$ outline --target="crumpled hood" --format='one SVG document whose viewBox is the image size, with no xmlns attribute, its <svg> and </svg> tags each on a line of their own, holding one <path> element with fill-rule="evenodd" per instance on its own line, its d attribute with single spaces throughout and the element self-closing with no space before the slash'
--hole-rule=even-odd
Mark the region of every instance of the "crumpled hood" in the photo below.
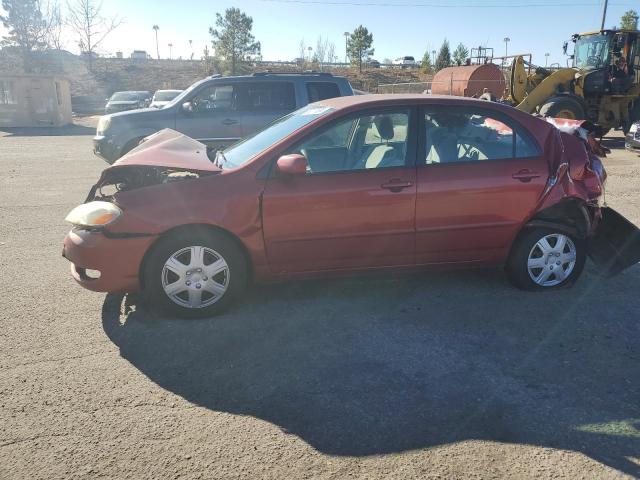
<svg viewBox="0 0 640 480">
<path fill-rule="evenodd" d="M 115 162 L 110 168 L 113 169 L 125 166 L 149 166 L 202 171 L 221 171 L 219 167 L 215 166 L 208 158 L 206 145 L 199 142 L 174 130 L 166 128 L 146 138 L 142 143 Z"/>
</svg>

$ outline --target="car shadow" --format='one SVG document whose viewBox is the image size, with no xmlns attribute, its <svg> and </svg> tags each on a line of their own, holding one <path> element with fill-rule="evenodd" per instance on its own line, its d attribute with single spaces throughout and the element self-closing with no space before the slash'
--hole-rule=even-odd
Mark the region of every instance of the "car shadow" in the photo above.
<svg viewBox="0 0 640 480">
<path fill-rule="evenodd" d="M 59 127 L 0 127 L 0 136 L 22 137 L 25 136 L 72 136 L 95 135 L 95 127 L 77 124 L 72 124 Z"/>
<path fill-rule="evenodd" d="M 521 292 L 510 287 L 500 271 L 435 272 L 404 275 L 381 275 L 333 280 L 318 280 L 253 287 L 245 301 L 217 318 L 193 321 L 158 317 L 127 296 L 107 295 L 102 312 L 104 330 L 125 359 L 160 386 L 208 409 L 255 417 L 273 423 L 287 433 L 296 435 L 318 450 L 329 455 L 363 456 L 426 448 L 471 439 L 534 445 L 580 452 L 629 475 L 640 475 L 640 466 L 628 457 L 638 457 L 640 450 L 640 341 L 638 286 L 640 266 L 606 282 L 592 272 L 588 272 L 574 288 L 544 293 Z"/>
</svg>

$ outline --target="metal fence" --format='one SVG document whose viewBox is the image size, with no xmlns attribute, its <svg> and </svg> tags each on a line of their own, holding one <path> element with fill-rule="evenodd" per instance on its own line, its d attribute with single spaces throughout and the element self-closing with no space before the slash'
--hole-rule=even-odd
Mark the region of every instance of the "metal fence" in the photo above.
<svg viewBox="0 0 640 480">
<path fill-rule="evenodd" d="M 431 93 L 435 86 L 440 93 L 452 95 L 464 89 L 471 91 L 477 90 L 481 91 L 482 88 L 487 87 L 493 84 L 505 84 L 505 81 L 482 79 L 484 80 L 458 80 L 452 78 L 441 81 L 411 82 L 387 84 L 379 84 L 377 87 L 377 93 Z"/>
</svg>

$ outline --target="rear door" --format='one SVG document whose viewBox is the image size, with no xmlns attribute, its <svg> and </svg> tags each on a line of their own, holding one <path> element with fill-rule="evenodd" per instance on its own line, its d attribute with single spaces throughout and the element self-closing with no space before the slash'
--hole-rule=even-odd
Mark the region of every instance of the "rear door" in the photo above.
<svg viewBox="0 0 640 480">
<path fill-rule="evenodd" d="M 236 142 L 242 137 L 241 122 L 242 113 L 238 110 L 239 94 L 242 90 L 242 85 L 235 83 L 229 84 L 215 83 L 202 87 L 190 100 L 193 111 L 179 110 L 176 116 L 176 130 L 213 147 L 219 148 Z"/>
<path fill-rule="evenodd" d="M 236 89 L 237 99 L 237 109 L 240 114 L 241 132 L 243 138 L 260 130 L 274 121 L 296 109 L 295 90 L 293 82 L 287 81 L 257 81 L 240 84 Z"/>
<path fill-rule="evenodd" d="M 369 110 L 333 121 L 327 126 L 308 135 L 302 142 L 285 153 L 301 153 L 308 159 L 307 175 L 282 176 L 273 168 L 263 195 L 263 230 L 269 264 L 274 273 L 330 270 L 405 265 L 412 265 L 414 260 L 415 178 L 415 157 L 416 139 L 415 116 L 417 109 L 405 107 L 380 110 Z"/>
<path fill-rule="evenodd" d="M 541 149 L 528 133 L 508 117 L 494 110 L 465 107 L 445 107 L 428 106 L 422 108 L 420 118 L 421 149 L 417 169 L 416 234 L 416 260 L 419 264 L 442 263 L 491 263 L 503 260 L 516 233 L 535 208 L 548 180 L 548 165 Z"/>
</svg>

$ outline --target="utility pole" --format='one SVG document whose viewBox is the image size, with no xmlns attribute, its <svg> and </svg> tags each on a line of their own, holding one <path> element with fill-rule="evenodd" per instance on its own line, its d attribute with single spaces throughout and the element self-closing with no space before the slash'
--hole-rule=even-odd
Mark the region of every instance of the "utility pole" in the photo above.
<svg viewBox="0 0 640 480">
<path fill-rule="evenodd" d="M 509 43 L 511 39 L 509 37 L 505 37 L 503 40 L 505 43 L 505 57 L 509 56 L 508 55 L 508 41 Z"/>
<path fill-rule="evenodd" d="M 348 63 L 348 42 L 349 32 L 344 32 L 345 40 L 345 63 Z"/>
<path fill-rule="evenodd" d="M 436 58 L 436 50 L 432 50 L 432 63 L 435 70 Z"/>
<path fill-rule="evenodd" d="M 169 58 L 171 61 L 172 57 L 172 50 L 173 44 L 171 43 L 168 44 L 169 50 Z"/>
<path fill-rule="evenodd" d="M 548 53 L 543 54 L 545 55 L 545 69 L 548 65 L 548 58 L 550 54 Z"/>
<path fill-rule="evenodd" d="M 152 29 L 153 28 L 155 32 L 156 41 L 157 55 L 158 60 L 160 59 L 158 41 L 158 34 L 159 26 L 157 25 L 153 25 Z"/>
<path fill-rule="evenodd" d="M 608 0 L 604 0 L 603 3 L 602 18 L 601 22 L 601 26 L 600 30 L 604 30 L 605 26 L 606 14 L 607 10 Z"/>
</svg>

